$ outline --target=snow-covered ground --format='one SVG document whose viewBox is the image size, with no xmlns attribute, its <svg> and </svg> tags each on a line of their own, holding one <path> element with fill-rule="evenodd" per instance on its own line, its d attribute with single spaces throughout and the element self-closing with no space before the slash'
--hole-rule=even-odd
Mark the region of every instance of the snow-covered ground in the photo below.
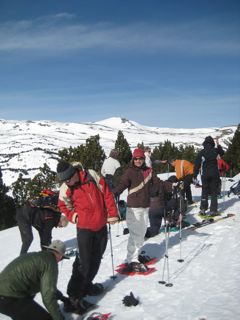
<svg viewBox="0 0 240 320">
<path fill-rule="evenodd" d="M 99 297 L 92 297 L 88 300 L 99 304 L 97 311 L 105 313 L 112 312 L 112 319 L 121 320 L 131 320 L 135 319 L 146 320 L 162 319 L 167 320 L 219 320 L 240 319 L 239 295 L 240 287 L 240 215 L 240 202 L 237 196 L 232 195 L 219 200 L 219 210 L 225 209 L 222 215 L 229 213 L 234 213 L 235 217 L 226 219 L 193 231 L 183 229 L 182 234 L 181 257 L 185 260 L 181 264 L 177 261 L 180 257 L 179 232 L 170 233 L 169 248 L 169 261 L 170 281 L 174 286 L 168 287 L 158 283 L 162 279 L 165 247 L 165 236 L 163 232 L 157 236 L 146 241 L 143 248 L 147 255 L 158 257 L 158 262 L 154 265 L 157 270 L 148 276 L 123 276 L 114 272 L 118 277 L 114 280 L 110 279 L 113 273 L 111 258 L 110 240 L 103 258 L 100 270 L 95 279 L 96 282 L 102 282 L 108 289 L 105 294 Z M 1 246 L 0 255 L 0 271 L 8 263 L 19 254 L 21 244 L 20 235 L 17 227 L 0 232 L 0 239 Z M 111 227 L 111 235 L 113 246 L 114 267 L 123 262 L 125 258 L 128 235 L 123 235 L 123 228 L 126 227 L 125 221 Z M 64 240 L 68 248 L 74 248 L 76 244 L 76 230 L 73 224 L 64 229 L 54 229 L 52 238 Z M 59 265 L 59 276 L 58 287 L 64 294 L 71 272 L 73 259 L 62 261 Z M 131 290 L 141 303 L 135 307 L 127 307 L 122 304 L 122 300 L 125 295 L 129 295 Z M 200 220 L 197 215 L 199 207 L 193 207 L 187 216 L 190 222 Z M 39 250 L 39 240 L 38 235 L 35 231 L 35 238 L 29 251 Z M 195 201 L 199 201 L 201 190 L 191 186 Z M 76 314 L 66 314 L 66 319 L 73 320 L 80 319 Z M 227 181 L 226 190 L 234 183 Z M 4 315 L 0 315 L 1 320 L 10 319 Z M 42 304 L 39 294 L 36 299 Z M 239 180 L 239 176 L 234 179 Z"/>
</svg>

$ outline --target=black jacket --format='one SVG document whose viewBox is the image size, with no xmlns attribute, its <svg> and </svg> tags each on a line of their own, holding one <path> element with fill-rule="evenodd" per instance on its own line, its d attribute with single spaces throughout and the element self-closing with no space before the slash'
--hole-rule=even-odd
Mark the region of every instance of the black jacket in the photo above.
<svg viewBox="0 0 240 320">
<path fill-rule="evenodd" d="M 195 161 L 194 166 L 194 178 L 196 178 L 199 173 L 200 172 L 202 176 L 207 177 L 215 177 L 219 176 L 218 164 L 217 159 L 218 155 L 223 156 L 224 152 L 221 146 L 219 145 L 215 148 L 213 143 L 209 142 L 205 140 L 203 144 L 204 148 L 198 154 Z"/>
<path fill-rule="evenodd" d="M 41 240 L 41 245 L 48 245 L 51 241 L 52 228 L 57 227 L 60 220 L 61 213 L 52 210 L 47 208 L 43 208 L 31 207 L 30 205 L 26 205 L 23 207 L 18 209 L 17 212 L 17 220 L 19 225 L 21 225 L 21 222 L 27 223 L 27 224 L 31 225 L 38 230 Z"/>
</svg>

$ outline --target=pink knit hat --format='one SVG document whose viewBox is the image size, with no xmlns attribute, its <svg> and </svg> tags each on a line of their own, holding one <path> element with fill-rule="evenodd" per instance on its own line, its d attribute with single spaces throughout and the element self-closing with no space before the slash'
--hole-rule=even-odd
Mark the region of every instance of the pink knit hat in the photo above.
<svg viewBox="0 0 240 320">
<path fill-rule="evenodd" d="M 134 150 L 133 153 L 133 158 L 141 158 L 145 159 L 144 150 L 139 148 L 138 148 Z"/>
</svg>

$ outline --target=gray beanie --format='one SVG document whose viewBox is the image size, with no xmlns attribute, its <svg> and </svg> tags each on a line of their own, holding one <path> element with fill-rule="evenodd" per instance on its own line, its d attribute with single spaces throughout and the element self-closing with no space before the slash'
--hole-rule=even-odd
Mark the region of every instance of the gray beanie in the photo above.
<svg viewBox="0 0 240 320">
<path fill-rule="evenodd" d="M 57 176 L 60 181 L 64 181 L 68 180 L 73 176 L 76 171 L 76 168 L 75 168 L 69 163 L 65 161 L 62 161 L 58 163 L 57 168 Z"/>
</svg>

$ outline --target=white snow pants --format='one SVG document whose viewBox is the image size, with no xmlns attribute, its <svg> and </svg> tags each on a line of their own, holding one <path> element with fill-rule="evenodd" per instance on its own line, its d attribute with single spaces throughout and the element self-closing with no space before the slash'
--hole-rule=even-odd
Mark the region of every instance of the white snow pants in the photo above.
<svg viewBox="0 0 240 320">
<path fill-rule="evenodd" d="M 127 263 L 136 262 L 138 262 L 138 256 L 140 253 L 141 248 L 144 242 L 144 239 L 148 224 L 148 216 L 149 208 L 127 208 L 126 219 L 127 226 L 129 230 L 129 235 L 127 249 Z"/>
</svg>

